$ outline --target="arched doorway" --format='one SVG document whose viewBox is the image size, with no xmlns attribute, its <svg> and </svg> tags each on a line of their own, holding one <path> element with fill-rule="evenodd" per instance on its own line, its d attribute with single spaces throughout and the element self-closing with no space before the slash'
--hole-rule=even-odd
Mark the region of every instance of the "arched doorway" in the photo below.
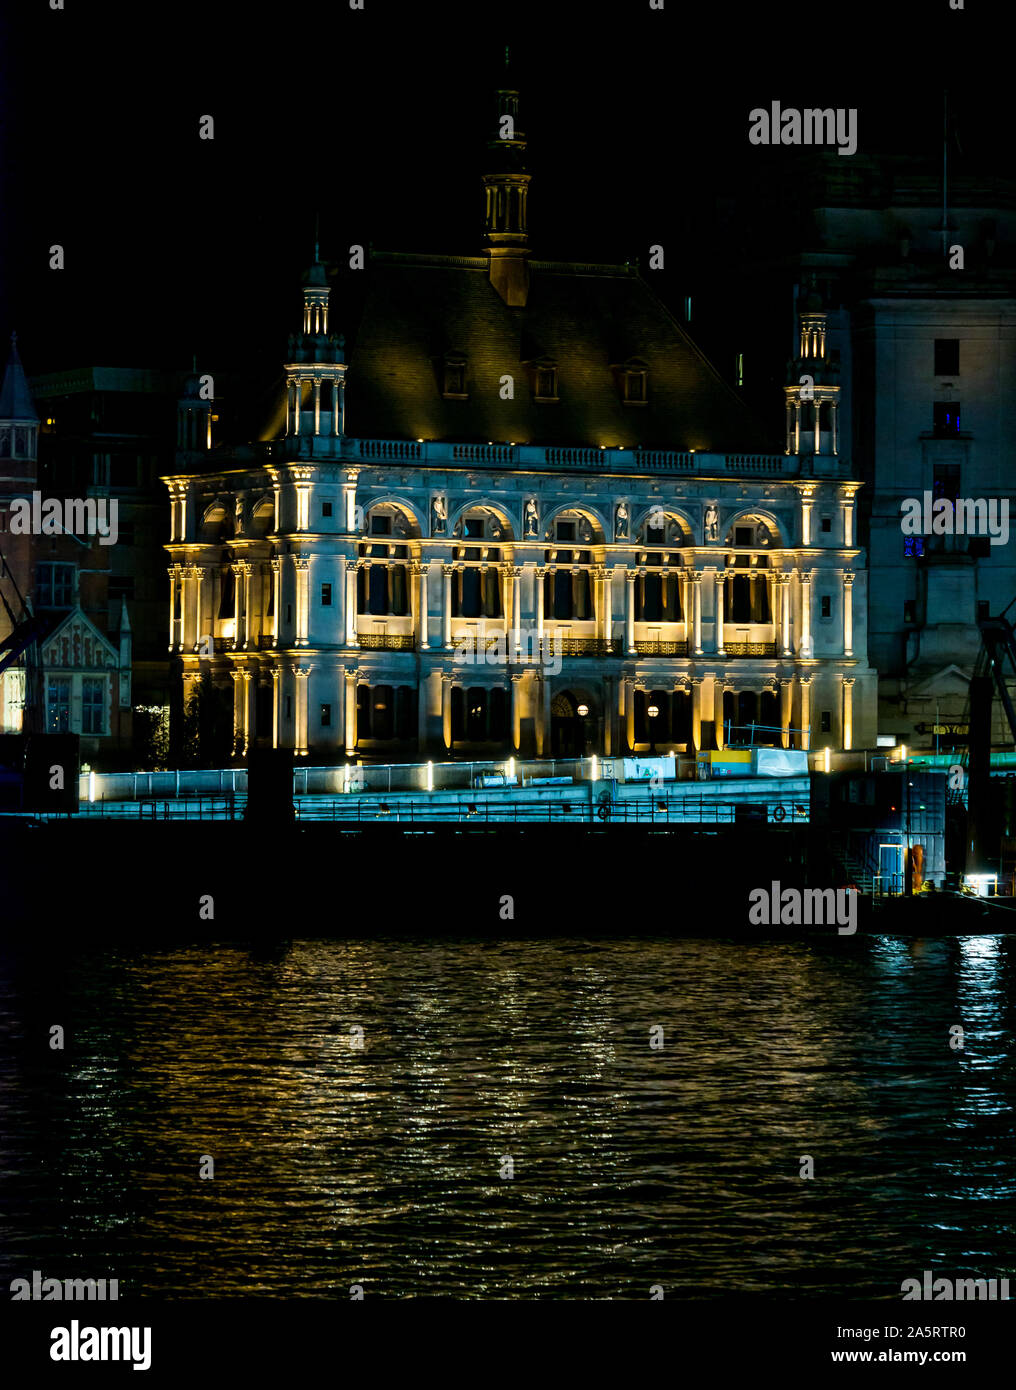
<svg viewBox="0 0 1016 1390">
<path fill-rule="evenodd" d="M 563 690 L 555 695 L 551 704 L 551 755 L 556 758 L 580 758 L 585 756 L 587 747 L 594 739 L 596 727 L 596 715 L 588 696 Z"/>
</svg>

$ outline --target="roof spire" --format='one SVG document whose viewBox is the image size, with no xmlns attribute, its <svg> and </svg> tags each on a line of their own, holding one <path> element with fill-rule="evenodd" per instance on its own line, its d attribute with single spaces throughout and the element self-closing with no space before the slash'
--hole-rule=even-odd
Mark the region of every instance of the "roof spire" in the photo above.
<svg viewBox="0 0 1016 1390">
<path fill-rule="evenodd" d="M 507 304 L 518 307 L 526 305 L 529 280 L 527 262 L 528 254 L 527 198 L 530 178 L 525 165 L 526 138 L 519 126 L 519 92 L 509 71 L 510 50 L 505 44 L 505 72 L 501 77 L 497 92 L 497 127 L 494 138 L 488 141 L 488 165 L 483 180 L 486 201 L 485 226 L 492 284 Z"/>
<path fill-rule="evenodd" d="M 34 406 L 26 375 L 17 348 L 17 333 L 12 331 L 10 342 L 10 352 L 0 391 L 0 419 L 30 422 L 37 422 L 39 418 Z"/>
</svg>

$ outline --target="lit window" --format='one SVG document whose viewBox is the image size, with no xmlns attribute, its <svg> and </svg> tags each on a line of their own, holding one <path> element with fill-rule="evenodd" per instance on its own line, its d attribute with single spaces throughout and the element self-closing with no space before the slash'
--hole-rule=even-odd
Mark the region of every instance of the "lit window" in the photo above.
<svg viewBox="0 0 1016 1390">
<path fill-rule="evenodd" d="M 65 733 L 69 731 L 70 715 L 70 678 L 49 676 L 47 680 L 47 733 Z"/>
<path fill-rule="evenodd" d="M 87 734 L 103 734 L 105 730 L 104 690 L 105 682 L 103 678 L 85 677 L 82 682 L 82 733 Z"/>
<path fill-rule="evenodd" d="M 332 606 L 332 585 L 329 583 L 322 583 L 321 588 L 321 606 Z"/>
</svg>

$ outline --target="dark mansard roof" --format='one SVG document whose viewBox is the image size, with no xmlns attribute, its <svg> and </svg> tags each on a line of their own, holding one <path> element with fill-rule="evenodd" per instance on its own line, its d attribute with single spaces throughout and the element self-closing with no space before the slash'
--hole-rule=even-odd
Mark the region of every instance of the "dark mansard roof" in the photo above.
<svg viewBox="0 0 1016 1390">
<path fill-rule="evenodd" d="M 638 273 L 630 268 L 530 261 L 530 289 L 525 307 L 509 307 L 490 283 L 487 259 L 374 252 L 362 276 L 363 303 L 355 328 L 349 322 L 341 282 L 333 287 L 332 315 L 349 336 L 346 412 L 346 433 L 359 437 L 504 442 L 574 446 L 652 447 L 715 452 L 768 452 L 773 444 L 732 388 L 725 383 Z M 620 375 L 623 365 L 647 368 L 647 405 L 624 404 Z M 537 363 L 557 366 L 557 402 L 535 401 L 532 373 Z M 445 362 L 465 362 L 465 400 L 445 398 Z M 501 377 L 514 377 L 514 400 L 501 399 Z"/>
</svg>

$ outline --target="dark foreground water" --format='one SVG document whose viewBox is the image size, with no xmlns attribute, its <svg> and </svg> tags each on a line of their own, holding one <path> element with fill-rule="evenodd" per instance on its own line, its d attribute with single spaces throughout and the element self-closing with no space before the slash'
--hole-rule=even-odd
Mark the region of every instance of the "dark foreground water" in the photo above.
<svg viewBox="0 0 1016 1390">
<path fill-rule="evenodd" d="M 347 1297 L 356 1282 L 371 1296 L 646 1298 L 657 1283 L 672 1297 L 719 1297 L 739 1293 L 899 1298 L 901 1281 L 929 1267 L 942 1274 L 999 1278 L 1016 1270 L 1014 998 L 1016 937 L 915 941 L 822 938 L 806 942 L 640 941 L 295 941 L 257 952 L 230 945 L 134 951 L 111 947 L 52 962 L 4 963 L 0 980 L 3 1276 L 119 1277 L 122 1295 Z M 66 1050 L 49 1050 L 50 1025 L 66 1028 Z M 198 1177 L 203 1154 L 215 1158 L 214 1179 Z M 965 1050 L 950 1048 L 950 1027 L 965 1029 Z M 803 1155 L 814 1159 L 814 1179 L 799 1177 Z M 663 1027 L 663 1050 L 650 1048 L 651 1028 Z M 363 1050 L 350 1046 L 352 1027 L 363 1028 Z"/>
</svg>

